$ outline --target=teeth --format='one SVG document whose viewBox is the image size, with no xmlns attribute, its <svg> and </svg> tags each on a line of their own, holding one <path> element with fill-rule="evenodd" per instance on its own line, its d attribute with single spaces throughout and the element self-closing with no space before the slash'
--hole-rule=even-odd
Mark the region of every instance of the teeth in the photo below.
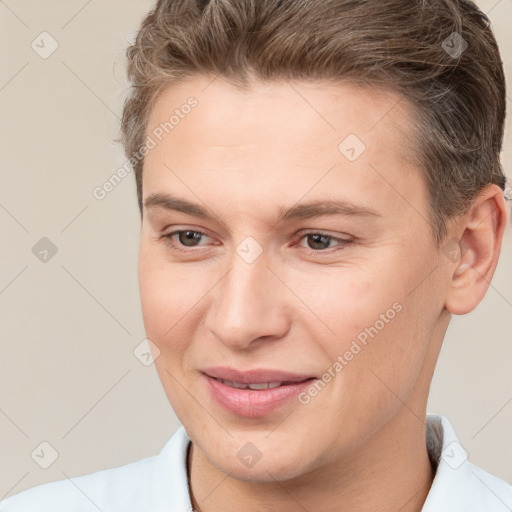
<svg viewBox="0 0 512 512">
<path fill-rule="evenodd" d="M 230 387 L 232 387 L 240 389 L 247 389 L 248 385 L 246 384 L 234 382 L 231 381 L 221 380 L 222 383 Z"/>
<path fill-rule="evenodd" d="M 222 383 L 227 386 L 239 389 L 246 389 L 248 388 L 254 390 L 272 389 L 281 386 L 283 382 L 260 383 L 255 383 L 249 384 L 233 382 L 234 381 L 221 380 Z"/>
<path fill-rule="evenodd" d="M 248 385 L 249 389 L 255 390 L 259 390 L 268 389 L 269 385 L 268 383 L 254 383 Z"/>
</svg>

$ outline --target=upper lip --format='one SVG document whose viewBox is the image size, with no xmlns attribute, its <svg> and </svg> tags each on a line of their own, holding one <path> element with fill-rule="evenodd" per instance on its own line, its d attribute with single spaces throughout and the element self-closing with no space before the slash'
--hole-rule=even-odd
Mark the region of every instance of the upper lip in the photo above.
<svg viewBox="0 0 512 512">
<path fill-rule="evenodd" d="M 251 384 L 279 382 L 300 382 L 315 377 L 311 375 L 287 372 L 279 370 L 261 368 L 259 369 L 242 370 L 226 367 L 209 367 L 202 369 L 203 373 L 215 378 L 233 382 Z"/>
</svg>

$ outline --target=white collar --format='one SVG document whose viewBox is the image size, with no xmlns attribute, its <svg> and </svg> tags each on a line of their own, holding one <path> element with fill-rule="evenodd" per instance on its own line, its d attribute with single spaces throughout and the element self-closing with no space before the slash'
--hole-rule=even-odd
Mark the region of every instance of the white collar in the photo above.
<svg viewBox="0 0 512 512">
<path fill-rule="evenodd" d="M 427 413 L 427 446 L 431 457 L 438 460 L 438 464 L 435 477 L 421 512 L 512 512 L 512 486 L 471 463 L 467 459 L 467 454 L 457 437 L 449 421 L 445 417 L 435 414 Z M 170 439 L 157 457 L 156 475 L 160 475 L 154 481 L 153 495 L 159 511 L 169 510 L 171 503 L 173 512 L 192 512 L 187 474 L 187 457 L 190 440 L 183 426 Z M 436 435 L 436 424 L 441 427 Z"/>
<path fill-rule="evenodd" d="M 450 423 L 446 417 L 430 413 L 427 416 L 427 428 L 431 433 L 432 424 L 437 421 L 442 423 L 440 447 L 438 443 L 434 443 L 433 450 L 440 454 L 439 461 L 435 477 L 428 495 L 421 512 L 438 512 L 446 510 L 450 512 L 468 512 L 472 511 L 493 512 L 512 512 L 512 486 L 476 466 L 468 460 L 466 451 L 457 437 Z"/>
</svg>

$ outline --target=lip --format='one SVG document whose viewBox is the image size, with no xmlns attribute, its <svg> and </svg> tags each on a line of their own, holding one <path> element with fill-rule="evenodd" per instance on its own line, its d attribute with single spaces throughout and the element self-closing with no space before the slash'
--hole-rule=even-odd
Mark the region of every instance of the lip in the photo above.
<svg viewBox="0 0 512 512">
<path fill-rule="evenodd" d="M 243 371 L 227 367 L 209 367 L 202 370 L 206 375 L 219 379 L 248 384 L 271 382 L 300 382 L 312 378 L 317 378 L 313 375 L 309 374 L 301 374 L 269 369 L 253 369 Z"/>
<path fill-rule="evenodd" d="M 273 370 L 262 369 L 243 371 L 227 368 L 211 368 L 203 370 L 202 376 L 209 391 L 214 401 L 227 411 L 233 414 L 250 418 L 260 417 L 269 414 L 286 404 L 295 397 L 303 390 L 310 386 L 317 377 Z M 220 379 L 243 383 L 288 382 L 278 387 L 260 390 L 240 389 L 228 386 L 216 379 Z"/>
</svg>

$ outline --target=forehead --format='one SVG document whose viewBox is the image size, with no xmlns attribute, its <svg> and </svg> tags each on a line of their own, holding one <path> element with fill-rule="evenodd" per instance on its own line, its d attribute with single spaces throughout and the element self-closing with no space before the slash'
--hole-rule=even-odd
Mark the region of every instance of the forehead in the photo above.
<svg viewBox="0 0 512 512">
<path fill-rule="evenodd" d="M 296 81 L 255 82 L 248 90 L 242 90 L 219 78 L 198 77 L 192 80 L 171 85 L 158 98 L 151 112 L 146 132 L 157 143 L 144 159 L 143 190 L 145 197 L 164 188 L 182 191 L 190 199 L 192 193 L 206 193 L 214 188 L 220 192 L 227 189 L 236 190 L 248 202 L 252 196 L 256 207 L 263 194 L 267 203 L 274 200 L 279 208 L 288 199 L 296 201 L 307 193 L 312 200 L 315 193 L 353 196 L 365 191 L 368 205 L 374 200 L 397 202 L 397 187 L 409 195 L 421 185 L 421 176 L 409 158 L 411 145 L 407 134 L 411 134 L 411 111 L 406 99 L 395 91 L 342 84 Z M 417 196 L 420 203 L 425 199 Z"/>
<path fill-rule="evenodd" d="M 171 130 L 185 144 L 189 135 L 196 137 L 200 136 L 211 145 L 233 145 L 252 144 L 256 131 L 261 139 L 267 133 L 269 141 L 281 142 L 286 134 L 311 138 L 313 143 L 324 139 L 327 145 L 336 140 L 345 133 L 354 133 L 361 137 L 372 132 L 371 139 L 385 133 L 389 143 L 397 131 L 401 138 L 396 143 L 404 142 L 405 135 L 410 134 L 412 110 L 406 98 L 391 88 L 362 86 L 350 83 L 331 83 L 324 81 L 291 81 L 253 82 L 248 89 L 241 89 L 221 78 L 198 76 L 192 79 L 170 85 L 161 92 L 151 111 L 146 130 L 148 134 L 162 126 L 166 136 Z M 194 134 L 182 129 L 178 130 L 179 125 L 193 125 Z M 196 104 L 192 109 L 188 105 L 193 97 Z M 165 127 L 173 116 L 172 126 Z M 246 128 L 238 132 L 236 128 Z"/>
</svg>

